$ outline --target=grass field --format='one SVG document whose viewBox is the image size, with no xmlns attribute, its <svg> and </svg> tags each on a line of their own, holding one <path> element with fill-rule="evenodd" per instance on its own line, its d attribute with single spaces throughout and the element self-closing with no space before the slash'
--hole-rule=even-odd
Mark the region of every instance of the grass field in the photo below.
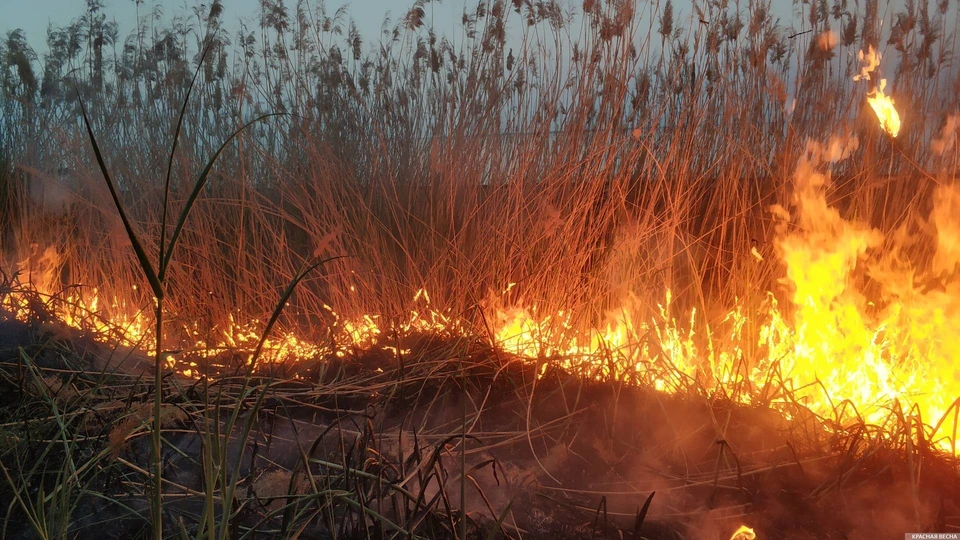
<svg viewBox="0 0 960 540">
<path fill-rule="evenodd" d="M 309 1 L 287 6 L 267 0 L 257 27 L 237 26 L 219 1 L 175 17 L 164 27 L 147 15 L 125 36 L 94 1 L 82 18 L 48 32 L 48 53 L 39 59 L 22 33 L 10 32 L 0 48 L 0 254 L 0 498 L 4 537 L 353 538 L 878 538 L 910 532 L 958 532 L 960 517 L 956 449 L 960 312 L 959 85 L 956 2 L 796 2 L 793 21 L 778 20 L 765 2 L 652 3 L 492 1 L 469 5 L 452 36 L 430 28 L 430 2 L 416 2 L 378 36 L 359 36 L 349 12 Z"/>
</svg>

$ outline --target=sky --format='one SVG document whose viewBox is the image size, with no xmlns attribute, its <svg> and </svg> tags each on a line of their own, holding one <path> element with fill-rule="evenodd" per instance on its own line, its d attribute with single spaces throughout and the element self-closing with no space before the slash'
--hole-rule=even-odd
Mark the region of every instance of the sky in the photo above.
<svg viewBox="0 0 960 540">
<path fill-rule="evenodd" d="M 5 38 L 7 31 L 21 27 L 26 33 L 30 43 L 41 57 L 46 49 L 45 40 L 47 27 L 50 23 L 61 26 L 80 16 L 85 11 L 85 0 L 0 0 L 0 38 Z M 376 41 L 384 18 L 389 13 L 394 21 L 403 16 L 415 0 L 325 0 L 328 12 L 332 13 L 341 6 L 346 4 L 365 41 Z M 459 23 L 465 5 L 475 8 L 478 0 L 436 0 L 428 3 L 426 14 L 440 34 L 450 36 Z M 105 0 L 108 19 L 118 22 L 121 36 L 126 36 L 133 27 L 136 16 L 135 0 Z M 260 0 L 224 0 L 225 10 L 223 19 L 229 28 L 239 18 L 256 23 Z M 208 0 L 143 0 L 142 11 L 149 12 L 155 4 L 161 6 L 167 18 L 178 12 L 189 13 L 191 7 Z M 771 0 L 773 14 L 783 27 L 800 29 L 804 28 L 804 21 L 793 18 L 793 0 Z M 692 0 L 674 0 L 675 19 L 681 27 L 691 12 Z M 889 15 L 903 9 L 906 0 L 880 0 L 881 15 Z M 572 4 L 579 9 L 583 0 L 559 0 L 564 5 Z M 286 4 L 292 13 L 297 0 L 286 0 Z M 663 0 L 634 0 L 639 6 L 650 1 L 659 2 Z M 747 1 L 743 0 L 740 8 L 746 9 Z M 308 0 L 313 6 L 321 0 Z"/>
<path fill-rule="evenodd" d="M 0 0 L 0 37 L 5 37 L 8 31 L 18 28 L 24 29 L 32 46 L 40 53 L 45 49 L 44 41 L 48 24 L 63 25 L 80 16 L 85 10 L 85 0 Z M 385 15 L 389 12 L 393 20 L 401 17 L 412 4 L 414 0 L 326 0 L 328 12 L 333 12 L 342 5 L 348 4 L 350 13 L 364 38 L 371 39 L 378 35 Z M 436 27 L 452 29 L 459 20 L 465 4 L 464 0 L 446 0 L 439 4 L 431 2 L 426 15 L 432 16 Z M 122 37 L 133 28 L 136 17 L 136 5 L 134 0 L 105 0 L 109 20 L 115 20 L 119 25 Z M 259 0 L 224 0 L 225 10 L 223 20 L 228 24 L 239 17 L 254 22 L 259 12 Z M 153 5 L 160 5 L 168 17 L 178 11 L 185 11 L 201 2 L 209 4 L 209 0 L 144 0 L 141 12 L 149 12 Z M 287 7 L 295 6 L 297 0 L 286 0 Z M 467 0 L 468 5 L 475 5 L 477 0 Z M 311 0 L 312 5 L 318 0 Z"/>
</svg>

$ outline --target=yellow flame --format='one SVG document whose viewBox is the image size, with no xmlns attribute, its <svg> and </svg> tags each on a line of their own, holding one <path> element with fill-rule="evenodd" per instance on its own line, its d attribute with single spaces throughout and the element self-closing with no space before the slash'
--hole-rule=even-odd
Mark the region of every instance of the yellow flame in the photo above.
<svg viewBox="0 0 960 540">
<path fill-rule="evenodd" d="M 780 224 L 773 251 L 783 265 L 786 294 L 769 291 L 760 308 L 737 301 L 712 325 L 695 309 L 679 310 L 669 289 L 658 304 L 654 299 L 626 300 L 599 321 L 582 321 L 566 309 L 549 312 L 534 305 L 487 306 L 484 318 L 491 323 L 492 344 L 519 358 L 555 365 L 589 378 L 625 380 L 667 392 L 695 388 L 723 394 L 746 404 L 764 394 L 766 403 L 798 402 L 837 426 L 857 417 L 880 427 L 890 418 L 890 410 L 909 411 L 927 426 L 926 437 L 945 450 L 955 451 L 954 440 L 935 430 L 960 394 L 960 319 L 960 243 L 960 187 L 941 186 L 935 193 L 930 221 L 935 228 L 935 252 L 928 266 L 908 266 L 891 246 L 905 243 L 861 223 L 847 221 L 827 201 L 829 163 L 848 158 L 859 146 L 854 138 L 832 138 L 825 144 L 810 142 L 795 171 L 792 205 L 772 209 Z M 278 331 L 265 340 L 263 362 L 276 362 L 343 357 L 374 346 L 397 356 L 413 354 L 410 347 L 392 337 L 417 333 L 463 336 L 489 335 L 486 331 L 433 306 L 426 290 L 418 291 L 413 300 L 416 307 L 398 321 L 371 314 L 342 319 L 330 306 L 322 306 L 335 320 L 332 339 L 319 344 L 290 331 Z M 71 326 L 107 336 L 129 346 L 145 348 L 151 345 L 151 316 L 125 297 L 107 298 L 94 288 L 73 288 L 48 302 L 59 318 Z M 220 329 L 187 331 L 185 352 L 164 358 L 168 365 L 187 377 L 200 377 L 198 359 L 251 354 L 259 342 L 264 323 L 232 314 Z M 54 251 L 36 249 L 20 266 L 39 292 L 53 294 L 59 262 Z M 32 299 L 28 294 L 0 294 L 0 306 L 19 317 L 29 317 Z M 764 258 L 754 246 L 751 251 L 758 265 Z M 864 284 L 868 278 L 874 292 L 866 295 Z"/>
<path fill-rule="evenodd" d="M 881 79 L 876 87 L 867 94 L 867 101 L 876 114 L 882 128 L 894 138 L 898 135 L 901 125 L 901 121 L 892 99 L 884 94 L 887 79 Z M 882 55 L 870 45 L 866 52 L 860 51 L 859 58 L 863 65 L 859 74 L 854 76 L 854 81 L 865 80 L 872 80 L 872 74 L 879 65 Z"/>
<path fill-rule="evenodd" d="M 873 109 L 879 120 L 881 127 L 892 137 L 897 137 L 901 126 L 901 121 L 898 113 L 894 106 L 894 103 L 892 98 L 884 94 L 884 90 L 886 83 L 886 79 L 881 79 L 879 84 L 876 89 L 867 96 L 867 101 Z"/>
<path fill-rule="evenodd" d="M 757 536 L 753 529 L 748 527 L 742 524 L 733 534 L 729 540 L 756 540 Z"/>
</svg>

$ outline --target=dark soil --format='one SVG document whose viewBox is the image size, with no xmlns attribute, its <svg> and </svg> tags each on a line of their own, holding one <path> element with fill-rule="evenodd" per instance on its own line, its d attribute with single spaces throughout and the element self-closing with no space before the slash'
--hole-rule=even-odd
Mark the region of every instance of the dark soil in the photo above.
<svg viewBox="0 0 960 540">
<path fill-rule="evenodd" d="M 382 350 L 359 351 L 344 358 L 306 359 L 296 364 L 263 367 L 252 383 L 267 390 L 261 403 L 235 396 L 243 377 L 223 370 L 200 381 L 169 373 L 165 383 L 165 426 L 164 477 L 172 482 L 165 509 L 170 536 L 197 531 L 205 492 L 203 416 L 224 422 L 236 409 L 253 427 L 245 440 L 236 428 L 225 450 L 239 480 L 231 526 L 234 537 L 354 538 L 397 536 L 375 518 L 358 519 L 355 504 L 331 502 L 318 514 L 278 509 L 302 496 L 306 509 L 318 481 L 422 538 L 452 538 L 460 528 L 460 508 L 466 508 L 468 536 L 534 539 L 727 538 L 741 524 L 749 525 L 761 539 L 853 539 L 902 538 L 905 532 L 960 530 L 960 477 L 956 461 L 921 444 L 877 437 L 877 430 L 854 422 L 846 428 L 830 427 L 798 405 L 748 406 L 708 394 L 669 395 L 623 383 L 588 381 L 553 368 L 537 378 L 537 363 L 510 358 L 476 342 L 421 336 L 407 339 L 402 360 Z M 64 464 L 97 463 L 83 471 L 68 503 L 46 520 L 64 525 L 70 538 L 127 538 L 147 535 L 150 452 L 148 433 L 134 420 L 148 418 L 153 388 L 151 361 L 138 354 L 109 347 L 49 320 L 18 321 L 0 318 L 0 461 L 10 475 L 0 483 L 5 538 L 37 537 L 16 495 L 34 502 L 62 483 Z M 401 486 L 410 496 L 398 496 L 391 486 Z M 207 364 L 231 365 L 228 357 Z"/>
</svg>

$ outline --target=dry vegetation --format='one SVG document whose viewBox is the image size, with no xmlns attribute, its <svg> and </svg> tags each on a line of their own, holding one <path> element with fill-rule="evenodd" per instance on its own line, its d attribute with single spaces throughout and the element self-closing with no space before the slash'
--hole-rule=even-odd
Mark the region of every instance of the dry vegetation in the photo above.
<svg viewBox="0 0 960 540">
<path fill-rule="evenodd" d="M 585 1 L 581 4 L 491 0 L 469 5 L 454 36 L 439 34 L 429 25 L 432 3 L 420 0 L 374 37 L 360 36 L 347 11 L 304 0 L 295 6 L 264 0 L 257 26 L 227 24 L 222 3 L 174 14 L 170 23 L 144 9 L 136 30 L 126 36 L 107 19 L 102 1 L 89 0 L 82 18 L 48 32 L 49 51 L 39 59 L 18 30 L 0 46 L 0 247 L 5 271 L 0 286 L 0 497 L 5 536 L 27 538 L 150 535 L 205 538 L 568 537 L 727 538 L 740 522 L 752 520 L 767 538 L 868 538 L 960 526 L 955 463 L 936 454 L 909 417 L 882 428 L 861 423 L 828 430 L 794 402 L 789 423 L 757 396 L 744 408 L 739 385 L 717 391 L 687 379 L 668 397 L 635 380 L 594 380 L 593 374 L 548 369 L 551 358 L 521 361 L 490 346 L 490 308 L 521 305 L 574 314 L 573 326 L 591 327 L 624 301 L 652 317 L 669 289 L 676 316 L 696 308 L 708 322 L 724 316 L 734 303 L 756 311 L 781 284 L 770 206 L 791 201 L 791 176 L 808 140 L 855 134 L 860 144 L 849 159 L 832 166 L 831 204 L 887 233 L 928 209 L 934 188 L 958 176 L 960 156 L 930 143 L 954 130 L 960 105 L 956 2 L 916 0 L 897 10 L 873 0 L 795 2 L 793 22 L 776 20 L 764 0 L 696 2 L 693 14 L 665 2 Z M 464 331 L 432 335 L 389 332 L 369 349 L 245 371 L 241 354 L 221 353 L 216 376 L 194 381 L 167 374 L 140 350 L 97 325 L 71 331 L 50 311 L 73 290 L 99 289 L 98 318 L 113 321 L 156 304 L 131 238 L 162 275 L 165 349 L 189 348 L 235 318 L 297 330 L 320 344 L 337 341 L 345 321 L 376 313 L 383 329 L 425 307 L 418 291 L 429 291 L 430 308 L 462 322 Z M 857 51 L 883 49 L 888 91 L 906 114 L 899 138 L 885 136 L 865 102 Z M 88 121 L 134 235 L 121 222 L 83 122 Z M 28 317 L 14 317 L 2 300 L 13 295 L 31 298 Z M 903 254 L 929 259 L 930 247 L 918 244 Z M 172 253 L 171 232 L 181 215 L 185 226 Z M 883 515 L 870 522 L 851 517 L 865 508 Z M 208 176 L 204 166 L 228 140 Z"/>
</svg>

